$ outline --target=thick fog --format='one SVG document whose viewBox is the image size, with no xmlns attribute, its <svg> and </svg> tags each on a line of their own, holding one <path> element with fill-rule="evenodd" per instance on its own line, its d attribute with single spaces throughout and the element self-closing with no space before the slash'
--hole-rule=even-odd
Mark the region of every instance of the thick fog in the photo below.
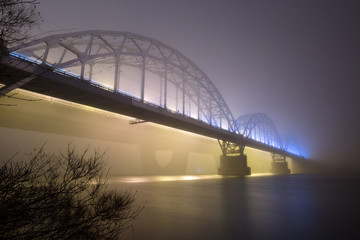
<svg viewBox="0 0 360 240">
<path fill-rule="evenodd" d="M 69 142 L 80 153 L 88 148 L 90 157 L 95 150 L 106 151 L 105 163 L 110 169 L 109 175 L 114 176 L 139 175 L 184 175 L 217 174 L 221 152 L 217 140 L 151 123 L 129 124 L 131 118 L 68 102 L 48 98 L 40 101 L 30 102 L 19 100 L 7 100 L 12 104 L 18 104 L 15 106 L 4 108 L 0 120 L 0 133 L 2 137 L 0 141 L 2 148 L 0 158 L 5 161 L 17 153 L 17 159 L 28 159 L 29 155 L 34 149 L 38 149 L 44 145 L 45 151 L 57 154 L 65 151 Z M 248 148 L 245 151 L 248 156 L 248 163 L 254 173 L 269 173 L 271 166 L 271 153 Z M 293 173 L 304 170 L 293 165 L 290 159 L 290 167 Z M 19 94 L 22 98 L 35 99 L 40 97 Z"/>
<path fill-rule="evenodd" d="M 47 0 L 40 3 L 39 9 L 45 21 L 37 29 L 33 29 L 33 34 L 38 37 L 56 33 L 94 29 L 124 31 L 132 32 L 156 39 L 178 50 L 190 59 L 204 71 L 219 90 L 235 117 L 249 113 L 264 112 L 272 118 L 284 140 L 296 146 L 301 153 L 313 160 L 321 160 L 339 168 L 360 169 L 358 140 L 360 136 L 358 124 L 360 120 L 358 86 L 360 57 L 359 52 L 359 7 L 356 1 L 248 1 L 215 1 L 187 0 L 183 1 L 145 0 L 98 1 L 94 0 Z M 205 158 L 219 154 L 216 141 L 211 141 L 216 149 L 209 151 L 201 151 Z M 159 148 L 158 156 L 170 156 L 165 148 Z M 65 134 L 59 127 L 57 134 Z M 134 128 L 147 128 L 145 124 Z M 128 138 L 137 138 L 129 133 Z M 78 131 L 85 131 L 80 125 Z M 80 124 L 91 124 L 85 121 Z M 125 134 L 118 130 L 117 134 Z M 115 131 L 109 131 L 110 136 Z"/>
</svg>

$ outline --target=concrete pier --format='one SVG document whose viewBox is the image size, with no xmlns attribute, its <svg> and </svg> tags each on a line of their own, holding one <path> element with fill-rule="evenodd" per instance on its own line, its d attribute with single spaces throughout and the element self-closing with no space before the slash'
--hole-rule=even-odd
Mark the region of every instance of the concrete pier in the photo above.
<svg viewBox="0 0 360 240">
<path fill-rule="evenodd" d="M 232 156 L 226 156 L 222 155 L 221 157 L 220 155 L 220 167 L 218 170 L 218 174 L 221 175 L 228 176 L 232 175 L 233 176 L 240 176 L 251 175 L 251 170 L 247 165 L 247 157 L 246 155 Z"/>
<path fill-rule="evenodd" d="M 281 162 L 273 161 L 272 164 L 271 172 L 275 174 L 290 174 L 290 169 L 288 167 L 288 163 L 286 162 Z"/>
</svg>

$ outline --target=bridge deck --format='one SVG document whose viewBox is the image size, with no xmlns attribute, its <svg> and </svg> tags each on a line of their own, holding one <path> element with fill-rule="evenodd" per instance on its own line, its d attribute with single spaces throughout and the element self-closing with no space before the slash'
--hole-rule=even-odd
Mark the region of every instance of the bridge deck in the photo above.
<svg viewBox="0 0 360 240">
<path fill-rule="evenodd" d="M 39 76 L 31 81 L 19 87 L 26 90 L 90 106 L 117 113 L 179 129 L 202 135 L 213 138 L 246 145 L 246 146 L 261 150 L 285 155 L 294 158 L 299 158 L 299 156 L 248 138 L 244 138 L 242 135 L 209 125 L 209 124 L 157 106 L 144 103 L 135 98 L 92 85 L 87 80 L 81 80 L 72 76 L 55 72 L 50 67 L 30 63 L 25 60 L 7 57 L 2 57 L 0 69 L 4 74 L 0 78 L 0 83 L 10 86 L 18 83 L 22 80 L 35 74 Z M 11 74 L 11 78 L 5 76 L 7 72 Z"/>
</svg>

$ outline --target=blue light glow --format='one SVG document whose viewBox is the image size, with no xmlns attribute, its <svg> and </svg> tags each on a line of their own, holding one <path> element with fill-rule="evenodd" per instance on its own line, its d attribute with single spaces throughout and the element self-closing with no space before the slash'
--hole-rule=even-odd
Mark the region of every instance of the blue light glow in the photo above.
<svg viewBox="0 0 360 240">
<path fill-rule="evenodd" d="M 43 63 L 39 60 L 32 57 L 29 57 L 25 55 L 15 52 L 11 52 L 10 55 L 15 57 L 18 58 L 23 59 L 36 64 L 40 64 Z"/>
<path fill-rule="evenodd" d="M 152 106 L 161 107 L 168 110 L 174 114 L 181 115 L 196 119 L 207 124 L 217 128 L 221 128 L 230 131 L 228 124 L 221 124 L 221 118 L 219 123 L 215 118 L 209 118 L 206 114 L 202 113 L 200 117 L 193 117 L 189 112 L 185 113 L 181 113 L 178 111 L 174 111 L 169 108 L 165 108 L 161 103 L 155 103 L 143 100 L 143 102 L 147 104 Z M 244 128 L 243 131 L 243 135 L 253 140 L 275 148 L 280 149 L 284 149 L 283 145 L 279 142 L 270 138 L 261 131 L 263 130 L 249 129 Z M 33 57 L 30 57 L 17 52 L 12 52 L 9 54 L 13 57 L 25 60 L 32 63 L 39 65 L 43 64 L 49 67 L 54 67 L 53 65 L 49 64 Z M 59 74 L 72 77 L 77 79 L 81 79 L 81 76 L 68 70 L 61 68 L 57 68 L 53 70 L 53 71 Z M 87 81 L 92 85 L 96 87 L 101 88 L 108 91 L 114 92 L 114 89 L 88 78 L 82 78 Z M 285 148 L 287 152 L 300 156 L 305 157 L 303 151 L 300 151 L 299 148 L 293 145 L 290 145 Z M 117 93 L 128 96 L 138 101 L 142 101 L 140 98 L 124 91 L 116 90 Z M 197 169 L 197 172 L 200 173 L 202 169 Z"/>
<path fill-rule="evenodd" d="M 300 150 L 299 147 L 293 146 L 293 145 L 291 146 L 287 146 L 286 151 L 287 151 L 298 156 L 305 157 L 306 157 L 303 151 Z"/>
</svg>

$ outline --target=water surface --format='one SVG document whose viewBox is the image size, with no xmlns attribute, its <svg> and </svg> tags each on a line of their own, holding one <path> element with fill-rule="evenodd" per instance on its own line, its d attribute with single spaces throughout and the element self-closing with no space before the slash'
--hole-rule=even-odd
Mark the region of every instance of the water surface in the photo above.
<svg viewBox="0 0 360 240">
<path fill-rule="evenodd" d="M 145 204 L 145 208 L 141 213 L 139 219 L 133 222 L 133 228 L 124 235 L 125 239 L 272 239 L 360 239 L 360 177 L 301 175 L 289 175 L 281 176 L 271 175 L 240 178 L 223 178 L 215 175 L 200 177 L 196 176 L 119 178 L 110 180 L 111 184 L 123 189 L 131 189 L 138 192 L 137 199 L 139 203 Z"/>
</svg>

